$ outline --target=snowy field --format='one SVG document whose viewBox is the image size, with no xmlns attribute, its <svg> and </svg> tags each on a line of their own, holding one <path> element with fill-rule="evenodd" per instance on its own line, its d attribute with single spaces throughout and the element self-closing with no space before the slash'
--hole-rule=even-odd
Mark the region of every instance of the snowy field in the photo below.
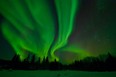
<svg viewBox="0 0 116 77">
<path fill-rule="evenodd" d="M 0 71 L 0 77 L 116 77 L 116 72 L 90 72 L 76 71 L 67 71 L 69 70 L 65 71 L 46 71 L 48 70 L 44 71 L 40 70 L 42 71 L 18 71 L 20 70 L 16 71 L 12 71 L 4 70 L 2 71 Z"/>
</svg>

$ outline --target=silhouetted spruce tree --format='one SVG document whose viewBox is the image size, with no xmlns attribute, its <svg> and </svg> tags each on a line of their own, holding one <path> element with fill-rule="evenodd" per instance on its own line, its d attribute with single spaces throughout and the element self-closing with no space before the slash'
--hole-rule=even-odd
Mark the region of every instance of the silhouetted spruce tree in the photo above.
<svg viewBox="0 0 116 77">
<path fill-rule="evenodd" d="M 35 63 L 35 55 L 33 55 L 31 59 L 31 63 Z"/>
<path fill-rule="evenodd" d="M 13 59 L 12 57 L 12 62 L 20 62 L 20 56 L 18 55 L 14 55 Z"/>
</svg>

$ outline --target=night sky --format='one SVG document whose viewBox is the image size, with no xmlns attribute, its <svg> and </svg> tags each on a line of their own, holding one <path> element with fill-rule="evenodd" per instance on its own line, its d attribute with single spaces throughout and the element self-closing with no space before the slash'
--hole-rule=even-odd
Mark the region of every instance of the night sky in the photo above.
<svg viewBox="0 0 116 77">
<path fill-rule="evenodd" d="M 64 12 L 60 12 L 64 15 L 64 17 L 62 16 L 60 17 L 60 14 L 56 14 L 57 13 L 53 6 L 54 6 L 52 0 L 51 1 L 52 7 L 53 7 L 51 11 L 50 9 L 50 12 L 45 10 L 43 15 L 37 20 L 41 20 L 41 18 L 42 17 L 44 21 L 44 15 L 46 15 L 46 19 L 48 16 L 48 21 L 47 19 L 45 23 L 42 20 L 41 23 L 50 26 L 47 24 L 52 24 L 52 22 L 55 23 L 56 27 L 55 25 L 55 31 L 53 30 L 53 32 L 51 31 L 54 27 L 49 27 L 49 29 L 50 31 L 46 30 L 48 31 L 45 30 L 47 27 L 41 30 L 37 29 L 39 31 L 33 31 L 36 32 L 33 36 L 33 34 L 30 34 L 32 28 L 28 27 L 30 28 L 29 30 L 27 29 L 24 31 L 22 32 L 26 33 L 27 30 L 27 38 L 25 39 L 31 39 L 29 43 L 30 45 L 30 42 L 32 47 L 33 45 L 33 48 L 30 48 L 30 52 L 26 50 L 25 54 L 36 54 L 37 50 L 35 46 L 35 49 L 34 46 L 35 42 L 40 43 L 41 41 L 41 44 L 37 44 L 39 47 L 40 45 L 40 50 L 42 50 L 42 46 L 44 46 L 44 44 L 48 46 L 50 50 L 56 45 L 57 45 L 56 50 L 54 48 L 54 54 L 58 57 L 60 62 L 69 63 L 73 62 L 75 60 L 79 60 L 89 56 L 98 56 L 102 54 L 107 54 L 109 51 L 112 55 L 116 56 L 116 0 L 78 0 L 74 2 L 77 2 L 77 6 L 73 6 L 74 7 L 78 7 L 75 9 L 75 13 L 72 19 L 74 23 L 71 30 L 69 34 L 68 35 L 69 30 L 67 29 L 69 29 L 68 25 L 64 26 L 58 26 L 60 24 L 58 20 L 58 16 L 63 19 L 68 21 L 66 14 L 70 15 L 70 13 L 66 13 L 71 11 L 70 9 L 72 6 L 70 5 L 68 6 L 66 5 L 71 3 L 69 2 L 63 1 L 62 5 L 61 5 L 63 8 Z M 9 33 L 8 37 L 4 37 L 2 30 L 2 26 L 4 26 L 4 25 L 0 25 L 0 59 L 11 59 L 16 53 L 16 51 L 11 45 L 7 38 L 10 37 L 13 35 Z M 5 6 L 0 3 L 0 14 L 1 12 L 0 20 L 0 24 L 1 24 L 5 21 L 11 24 L 10 25 L 10 27 L 15 24 L 10 23 L 11 22 L 11 21 L 7 19 L 3 13 L 3 8 L 1 8 Z M 64 45 L 58 46 L 57 43 L 57 39 L 61 39 L 59 38 L 63 39 L 60 41 L 64 40 L 69 41 Z M 18 32 L 14 29 L 16 28 L 10 28 L 8 29 L 15 30 L 11 32 L 16 32 L 17 36 L 13 36 L 12 41 L 19 38 L 16 37 L 19 36 L 20 38 L 20 31 L 18 35 Z M 38 32 L 42 36 L 46 34 L 45 38 L 44 38 L 47 42 L 42 43 L 40 36 L 36 37 L 39 34 L 35 34 Z M 12 10 L 14 13 L 17 12 L 21 11 L 22 10 L 16 11 L 19 9 L 18 8 L 14 8 L 17 10 L 13 10 L 13 8 L 12 8 L 8 10 Z M 56 41 L 51 44 L 48 42 L 52 40 L 52 37 L 54 37 L 55 40 Z M 19 21 L 23 20 L 23 16 L 22 17 L 18 17 L 18 15 L 16 14 Z M 50 59 L 52 57 L 48 55 L 52 52 L 48 50 L 47 54 Z M 34 24 L 35 25 L 34 21 L 35 20 L 30 17 L 30 22 L 31 20 Z M 21 24 L 26 23 L 26 19 L 25 20 L 24 18 L 25 22 L 21 22 Z M 52 33 L 51 34 L 50 36 L 48 36 L 48 32 Z M 57 7 L 59 7 L 58 2 L 56 2 Z M 67 36 L 64 35 L 67 35 L 68 37 L 67 39 L 63 38 Z M 57 31 L 59 30 L 59 36 L 57 32 Z M 36 50 L 31 52 L 32 49 Z M 68 9 L 66 9 L 65 6 L 68 8 L 70 8 Z M 60 34 L 61 30 L 63 33 Z M 43 54 L 42 51 L 39 53 Z M 7 0 L 2 0 L 3 2 Z M 12 1 L 10 4 L 12 5 Z M 18 5 L 14 5 L 16 6 L 18 7 Z M 50 20 L 50 16 L 51 14 L 51 18 Z M 67 23 L 65 22 L 67 25 L 68 23 L 67 21 Z M 51 36 L 53 34 L 55 36 Z M 24 40 L 22 41 L 26 41 L 28 40 Z M 49 4 L 50 8 L 52 8 L 51 7 Z M 46 0 L 44 1 L 48 2 Z M 25 7 L 27 7 L 26 4 Z M 26 17 L 26 16 L 24 17 L 25 19 Z M 57 33 L 55 34 L 54 33 L 54 32 Z M 40 39 L 39 40 L 39 41 L 36 40 Z M 29 37 L 28 35 L 29 32 Z M 69 1 L 71 0 L 67 0 Z"/>
</svg>

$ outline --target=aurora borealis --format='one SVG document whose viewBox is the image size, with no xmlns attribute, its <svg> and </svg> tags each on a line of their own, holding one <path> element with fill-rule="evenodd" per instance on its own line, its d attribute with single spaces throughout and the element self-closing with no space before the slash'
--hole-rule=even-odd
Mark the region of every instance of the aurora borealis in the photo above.
<svg viewBox="0 0 116 77">
<path fill-rule="evenodd" d="M 116 18 L 116 9 L 115 11 L 116 4 L 115 6 L 116 2 L 115 0 L 1 0 L 0 5 L 0 13 L 3 18 L 0 27 L 4 37 L 8 42 L 15 52 L 15 54 L 16 54 L 20 55 L 20 59 L 22 60 L 26 58 L 29 54 L 35 54 L 37 58 L 40 57 L 42 61 L 42 59 L 48 57 L 50 61 L 52 61 L 57 58 L 57 61 L 69 63 L 73 62 L 75 60 L 79 60 L 84 58 L 88 56 L 97 56 L 101 54 L 105 54 L 109 52 L 114 55 L 116 55 Z M 9 54 L 2 51 L 0 53 L 7 54 Z M 1 46 L 2 48 L 2 43 Z"/>
</svg>

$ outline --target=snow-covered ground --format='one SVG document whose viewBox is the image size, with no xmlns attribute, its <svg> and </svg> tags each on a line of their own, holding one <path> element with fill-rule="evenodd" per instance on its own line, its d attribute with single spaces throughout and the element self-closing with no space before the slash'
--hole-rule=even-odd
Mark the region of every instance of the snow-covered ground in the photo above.
<svg viewBox="0 0 116 77">
<path fill-rule="evenodd" d="M 48 71 L 46 70 L 47 71 L 43 70 L 45 71 L 39 70 L 41 71 L 37 70 L 39 71 L 23 71 L 17 70 L 19 71 L 14 71 L 10 70 L 12 71 L 4 70 L 2 71 L 0 71 L 0 77 L 116 77 L 116 72 L 90 72 L 76 71 L 68 71 L 70 70 L 64 71 Z"/>
</svg>

